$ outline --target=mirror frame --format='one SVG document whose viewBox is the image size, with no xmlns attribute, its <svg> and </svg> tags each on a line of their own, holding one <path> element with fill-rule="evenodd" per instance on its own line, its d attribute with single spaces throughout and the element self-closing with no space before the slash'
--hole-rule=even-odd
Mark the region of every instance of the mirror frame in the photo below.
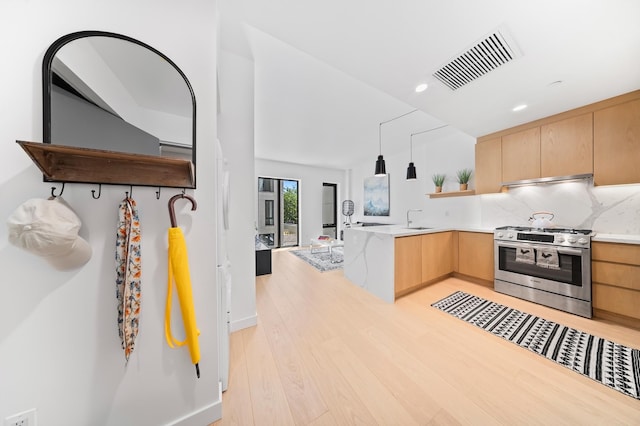
<svg viewBox="0 0 640 426">
<path fill-rule="evenodd" d="M 174 68 L 183 79 L 190 93 L 192 104 L 192 158 L 191 162 L 195 170 L 196 160 L 196 101 L 193 89 L 189 81 L 186 76 L 182 71 L 174 62 L 161 52 L 145 43 L 131 37 L 117 33 L 92 30 L 86 30 L 67 34 L 59 38 L 50 45 L 44 56 L 42 66 L 43 110 L 43 143 L 47 144 L 56 145 L 51 143 L 51 108 L 52 66 L 53 58 L 60 49 L 67 44 L 75 40 L 88 37 L 109 37 L 118 39 L 136 44 L 156 54 L 162 58 Z M 195 182 L 195 171 L 194 169 L 193 184 L 192 189 L 196 187 Z M 45 176 L 44 181 L 53 181 Z M 147 185 L 150 186 L 159 186 L 157 185 Z M 109 182 L 101 182 L 107 184 Z"/>
</svg>

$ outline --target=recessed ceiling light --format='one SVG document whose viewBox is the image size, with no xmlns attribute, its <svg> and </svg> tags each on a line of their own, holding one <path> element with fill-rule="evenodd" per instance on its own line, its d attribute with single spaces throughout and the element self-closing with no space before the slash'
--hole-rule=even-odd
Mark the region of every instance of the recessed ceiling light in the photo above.
<svg viewBox="0 0 640 426">
<path fill-rule="evenodd" d="M 415 91 L 418 93 L 422 92 L 426 90 L 428 86 L 427 83 L 422 83 L 417 86 L 416 85 Z"/>
<path fill-rule="evenodd" d="M 512 111 L 516 112 L 519 111 L 523 110 L 527 108 L 527 106 L 526 104 L 522 104 L 513 108 Z"/>
</svg>

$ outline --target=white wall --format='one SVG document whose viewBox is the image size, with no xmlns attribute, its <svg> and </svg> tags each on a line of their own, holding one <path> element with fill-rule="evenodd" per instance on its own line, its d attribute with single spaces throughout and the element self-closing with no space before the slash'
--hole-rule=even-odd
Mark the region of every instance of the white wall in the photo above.
<svg viewBox="0 0 640 426">
<path fill-rule="evenodd" d="M 0 218 L 6 219 L 19 204 L 32 197 L 48 197 L 51 185 L 43 183 L 40 173 L 14 140 L 42 140 L 41 65 L 45 49 L 60 36 L 73 31 L 98 29 L 126 34 L 155 47 L 174 61 L 189 78 L 197 98 L 197 173 L 198 189 L 192 192 L 198 203 L 198 211 L 190 212 L 185 204 L 177 203 L 179 224 L 183 227 L 189 249 L 191 272 L 200 337 L 202 378 L 197 379 L 186 348 L 170 349 L 165 342 L 163 325 L 166 290 L 166 231 L 169 225 L 166 201 L 178 191 L 163 188 L 161 200 L 155 200 L 155 189 L 134 187 L 133 198 L 137 201 L 142 227 L 143 301 L 136 347 L 127 366 L 119 340 L 116 321 L 114 246 L 117 207 L 128 187 L 103 187 L 100 200 L 91 199 L 91 185 L 68 184 L 63 195 L 83 220 L 81 234 L 92 246 L 93 256 L 88 264 L 72 272 L 56 272 L 43 261 L 8 244 L 6 226 L 0 226 L 0 267 L 3 271 L 0 287 L 0 418 L 35 407 L 40 425 L 148 425 L 171 424 L 183 418 L 182 424 L 204 425 L 220 416 L 215 268 L 214 185 L 214 143 L 216 135 L 216 66 L 215 1 L 191 0 L 183 2 L 142 0 L 136 1 L 87 2 L 83 0 L 35 0 L 0 2 L 0 39 L 5 40 L 0 78 L 4 83 L 1 89 L 0 132 Z"/>
<path fill-rule="evenodd" d="M 363 179 L 374 175 L 376 155 L 372 155 L 370 161 L 359 165 L 351 170 L 351 196 L 355 204 L 355 213 L 351 221 L 406 224 L 406 213 L 408 209 L 422 209 L 422 212 L 411 213 L 412 226 L 477 226 L 479 222 L 479 200 L 475 197 L 458 197 L 430 199 L 427 194 L 435 192 L 431 177 L 435 173 L 443 173 L 447 175 L 443 191 L 459 191 L 459 185 L 456 180 L 456 171 L 465 168 L 475 169 L 474 162 L 474 149 L 475 139 L 461 132 L 449 131 L 441 136 L 431 136 L 427 138 L 414 137 L 413 146 L 413 161 L 417 170 L 417 179 L 413 181 L 406 181 L 406 172 L 410 157 L 408 143 L 406 152 L 397 155 L 385 156 L 386 170 L 390 177 L 390 216 L 364 216 L 363 207 Z M 474 181 L 473 174 L 469 188 L 473 188 Z"/>
<path fill-rule="evenodd" d="M 346 174 L 344 170 L 314 167 L 260 159 L 255 159 L 254 202 L 257 202 L 257 183 L 258 177 L 270 177 L 296 180 L 300 180 L 299 193 L 299 201 L 300 209 L 299 213 L 300 237 L 300 245 L 309 245 L 310 239 L 322 235 L 322 216 L 323 182 L 338 184 L 337 191 L 338 209 L 344 198 L 344 191 Z M 338 216 L 339 223 L 338 236 L 341 230 L 344 217 Z"/>
<path fill-rule="evenodd" d="M 232 272 L 231 317 L 231 330 L 237 330 L 257 324 L 255 285 L 255 248 L 254 237 L 255 207 L 254 152 L 254 67 L 252 61 L 221 49 L 219 53 L 219 72 L 220 104 L 218 136 L 222 146 L 230 176 L 230 196 L 229 229 L 227 233 L 227 243 Z"/>
</svg>

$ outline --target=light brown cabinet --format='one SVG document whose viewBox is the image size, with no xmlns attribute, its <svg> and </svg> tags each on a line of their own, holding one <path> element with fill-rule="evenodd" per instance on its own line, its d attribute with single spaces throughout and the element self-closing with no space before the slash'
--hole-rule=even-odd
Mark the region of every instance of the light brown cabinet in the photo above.
<svg viewBox="0 0 640 426">
<path fill-rule="evenodd" d="M 394 245 L 395 254 L 394 275 L 394 292 L 396 297 L 406 294 L 420 287 L 424 284 L 439 278 L 447 276 L 453 272 L 452 262 L 453 240 L 453 232 L 435 233 L 395 238 Z"/>
<path fill-rule="evenodd" d="M 394 239 L 394 262 L 394 291 L 396 296 L 404 294 L 410 289 L 417 287 L 422 283 L 422 263 L 421 254 L 422 250 L 421 235 L 415 236 L 399 237 Z"/>
<path fill-rule="evenodd" d="M 491 282 L 494 282 L 494 243 L 493 234 L 489 233 L 469 232 L 458 232 L 458 263 L 456 272 L 468 276 Z"/>
<path fill-rule="evenodd" d="M 475 185 L 477 194 L 492 193 L 497 193 L 501 191 L 502 183 L 502 161 L 501 138 L 497 138 L 491 139 L 475 145 Z"/>
<path fill-rule="evenodd" d="M 530 179 L 578 175 L 594 173 L 594 185 L 632 184 L 640 182 L 640 169 L 636 164 L 640 154 L 640 90 L 589 105 L 480 137 L 476 144 L 476 185 L 478 194 L 498 192 L 502 189 L 496 184 L 498 164 L 501 172 L 500 183 L 505 183 Z M 497 140 L 501 141 L 499 160 L 497 154 Z"/>
<path fill-rule="evenodd" d="M 606 185 L 636 183 L 640 183 L 640 167 L 638 167 L 638 159 L 640 159 L 640 99 L 631 101 L 599 110 L 594 113 L 594 185 Z"/>
<path fill-rule="evenodd" d="M 592 286 L 594 316 L 614 320 L 640 329 L 640 245 L 593 242 L 592 247 Z"/>
<path fill-rule="evenodd" d="M 540 160 L 541 156 L 540 143 L 540 126 L 516 132 L 502 137 L 502 176 L 503 182 L 508 182 L 539 178 L 540 176 Z"/>
<path fill-rule="evenodd" d="M 540 161 L 540 172 L 542 177 L 569 176 L 581 174 L 593 173 L 593 113 L 588 113 L 547 124 L 541 126 L 540 143 L 541 156 Z"/>
<path fill-rule="evenodd" d="M 502 176 L 503 182 L 509 182 L 546 177 L 568 176 L 593 172 L 593 113 L 588 113 L 560 120 L 502 136 Z"/>
<path fill-rule="evenodd" d="M 421 236 L 422 260 L 422 282 L 428 282 L 453 273 L 452 259 L 453 247 L 453 232 L 440 232 L 442 233 L 425 234 Z"/>
</svg>

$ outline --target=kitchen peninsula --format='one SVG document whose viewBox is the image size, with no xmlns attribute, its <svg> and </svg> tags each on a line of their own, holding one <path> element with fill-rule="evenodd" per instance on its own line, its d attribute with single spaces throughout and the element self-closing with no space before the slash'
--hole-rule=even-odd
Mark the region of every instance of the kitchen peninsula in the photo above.
<svg viewBox="0 0 640 426">
<path fill-rule="evenodd" d="M 493 285 L 493 229 L 485 229 L 464 230 L 448 228 L 408 228 L 401 225 L 388 225 L 384 226 L 346 228 L 344 235 L 344 275 L 349 280 L 389 303 L 393 303 L 396 298 L 451 275 L 455 272 L 488 285 Z M 459 253 L 459 249 L 470 251 L 468 255 Z M 459 238 L 463 238 L 466 244 L 459 244 Z"/>
</svg>

